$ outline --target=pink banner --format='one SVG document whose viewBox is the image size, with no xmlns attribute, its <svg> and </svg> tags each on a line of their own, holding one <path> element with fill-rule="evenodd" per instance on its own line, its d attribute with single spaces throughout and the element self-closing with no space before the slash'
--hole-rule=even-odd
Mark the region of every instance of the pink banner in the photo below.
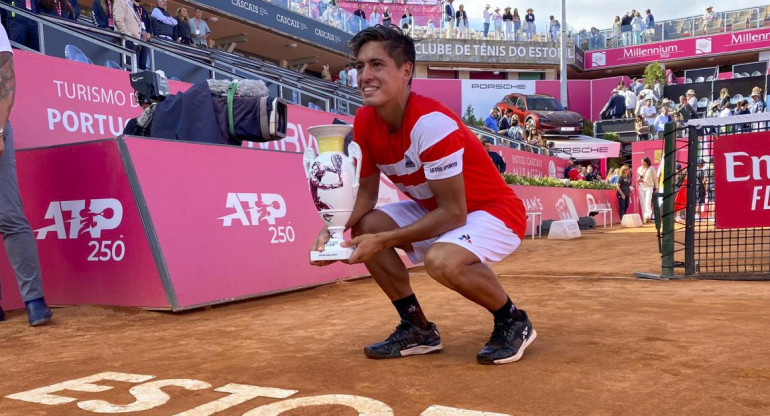
<svg viewBox="0 0 770 416">
<path fill-rule="evenodd" d="M 168 270 L 180 308 L 285 290 L 331 281 L 348 276 L 368 274 L 363 266 L 337 264 L 322 268 L 309 266 L 309 248 L 323 225 L 312 201 L 302 165 L 302 154 L 265 151 L 239 148 L 132 138 L 126 138 L 127 143 Z M 172 160 L 184 161 L 180 163 L 168 163 Z"/>
<path fill-rule="evenodd" d="M 528 213 L 537 212 L 542 213 L 542 220 L 576 219 L 587 216 L 590 212 L 597 209 L 612 208 L 612 216 L 607 214 L 607 226 L 620 221 L 616 191 L 612 190 L 589 190 L 568 188 L 525 186 L 511 185 L 515 192 L 522 200 Z M 600 214 L 594 217 L 598 227 L 604 226 L 604 216 Z M 531 235 L 533 231 L 531 223 L 528 223 L 526 235 Z"/>
<path fill-rule="evenodd" d="M 532 177 L 544 177 L 548 176 L 562 179 L 564 170 L 568 166 L 568 161 L 563 159 L 536 154 L 500 146 L 490 146 L 491 150 L 498 152 L 503 158 L 506 164 L 506 173 Z"/>
<path fill-rule="evenodd" d="M 17 97 L 11 117 L 16 148 L 20 149 L 79 142 L 114 137 L 121 135 L 128 120 L 139 115 L 142 111 L 135 102 L 128 72 L 16 50 L 14 60 L 17 84 Z M 189 84 L 169 80 L 170 93 L 186 90 Z"/>
<path fill-rule="evenodd" d="M 430 97 L 441 102 L 452 110 L 461 117 L 464 111 L 462 107 L 462 80 L 456 79 L 412 79 L 412 90 L 418 94 Z M 490 94 L 490 104 L 487 106 L 490 110 L 499 99 Z"/>
<path fill-rule="evenodd" d="M 714 180 L 716 227 L 720 229 L 761 227 L 770 227 L 770 133 L 766 132 L 719 136 L 714 141 Z"/>
<path fill-rule="evenodd" d="M 168 303 L 115 140 L 107 140 L 73 145 L 21 151 L 17 153 L 19 183 L 25 210 L 38 244 L 45 295 L 50 304 L 67 305 L 94 303 L 155 308 L 169 308 Z M 3 266 L 0 275 L 2 279 L 3 299 L 17 297 L 18 289 L 11 271 Z M 4 253 L 0 257 L 5 264 Z"/>
<path fill-rule="evenodd" d="M 288 110 L 287 117 L 289 121 L 287 125 L 286 137 L 279 141 L 275 141 L 260 143 L 246 142 L 243 146 L 269 150 L 273 150 L 285 152 L 302 153 L 308 148 L 317 149 L 317 144 L 314 137 L 309 134 L 307 130 L 310 127 L 325 124 L 332 124 L 335 118 L 343 120 L 351 124 L 353 123 L 353 117 L 338 115 L 294 105 L 289 105 Z"/>
<path fill-rule="evenodd" d="M 684 39 L 598 51 L 585 51 L 585 69 L 599 69 L 640 64 L 657 61 L 678 60 L 721 54 L 726 54 L 770 48 L 770 28 L 763 28 L 754 30 L 716 34 L 697 38 L 689 37 Z"/>
</svg>

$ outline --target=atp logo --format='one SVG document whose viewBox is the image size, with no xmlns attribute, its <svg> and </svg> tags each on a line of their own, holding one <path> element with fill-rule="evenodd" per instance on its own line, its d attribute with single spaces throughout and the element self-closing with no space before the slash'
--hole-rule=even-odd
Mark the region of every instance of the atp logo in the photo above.
<svg viewBox="0 0 770 416">
<path fill-rule="evenodd" d="M 238 221 L 241 225 L 248 226 L 257 226 L 262 222 L 266 222 L 271 225 L 276 225 L 276 219 L 285 217 L 287 211 L 284 198 L 280 194 L 264 193 L 260 194 L 254 193 L 228 193 L 225 206 L 236 212 L 217 218 L 222 221 L 222 227 L 231 227 L 234 221 Z"/>
<path fill-rule="evenodd" d="M 121 223 L 123 216 L 123 208 L 121 202 L 115 198 L 101 199 L 62 201 L 52 201 L 49 205 L 44 218 L 53 220 L 53 224 L 34 230 L 37 240 L 44 240 L 50 233 L 54 233 L 58 239 L 76 239 L 86 234 L 92 239 L 100 239 L 102 231 L 116 229 Z"/>
</svg>

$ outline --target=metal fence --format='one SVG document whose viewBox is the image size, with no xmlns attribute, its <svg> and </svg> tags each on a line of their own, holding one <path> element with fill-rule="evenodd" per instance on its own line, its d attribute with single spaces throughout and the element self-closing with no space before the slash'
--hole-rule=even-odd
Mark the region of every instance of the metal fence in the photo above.
<svg viewBox="0 0 770 416">
<path fill-rule="evenodd" d="M 770 227 L 758 228 L 717 228 L 715 220 L 717 215 L 715 201 L 720 198 L 719 190 L 715 188 L 715 176 L 713 152 L 715 142 L 727 135 L 739 135 L 758 132 L 770 132 L 770 113 L 692 120 L 685 126 L 677 127 L 672 123 L 666 126 L 664 148 L 662 176 L 663 188 L 655 196 L 653 205 L 661 252 L 663 278 L 685 277 L 736 280 L 770 280 Z M 641 277 L 659 277 L 655 275 L 637 274 Z"/>
</svg>

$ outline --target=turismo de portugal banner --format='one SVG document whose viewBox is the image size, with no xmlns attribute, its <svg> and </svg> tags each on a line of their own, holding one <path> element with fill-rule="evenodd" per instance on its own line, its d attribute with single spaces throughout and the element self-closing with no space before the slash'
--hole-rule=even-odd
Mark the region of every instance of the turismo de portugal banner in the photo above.
<svg viewBox="0 0 770 416">
<path fill-rule="evenodd" d="M 721 136 L 715 139 L 714 148 L 716 227 L 720 229 L 731 228 L 770 227 L 770 132 L 742 134 Z"/>
</svg>

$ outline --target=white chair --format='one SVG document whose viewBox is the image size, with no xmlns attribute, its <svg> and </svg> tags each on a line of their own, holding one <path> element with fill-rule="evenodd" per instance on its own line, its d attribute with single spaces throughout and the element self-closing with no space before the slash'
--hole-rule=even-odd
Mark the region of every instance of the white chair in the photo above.
<svg viewBox="0 0 770 416">
<path fill-rule="evenodd" d="M 693 80 L 690 78 L 686 78 L 684 82 L 685 84 L 689 84 L 693 83 Z"/>
<path fill-rule="evenodd" d="M 705 78 L 701 76 L 699 77 L 698 77 L 693 81 L 696 83 L 698 83 L 705 82 Z"/>
<path fill-rule="evenodd" d="M 735 79 L 742 78 L 741 74 L 736 72 L 734 74 L 733 72 L 732 78 Z"/>
<path fill-rule="evenodd" d="M 762 76 L 762 73 L 759 71 L 755 71 L 751 73 L 752 78 L 753 77 L 758 76 Z"/>
</svg>

